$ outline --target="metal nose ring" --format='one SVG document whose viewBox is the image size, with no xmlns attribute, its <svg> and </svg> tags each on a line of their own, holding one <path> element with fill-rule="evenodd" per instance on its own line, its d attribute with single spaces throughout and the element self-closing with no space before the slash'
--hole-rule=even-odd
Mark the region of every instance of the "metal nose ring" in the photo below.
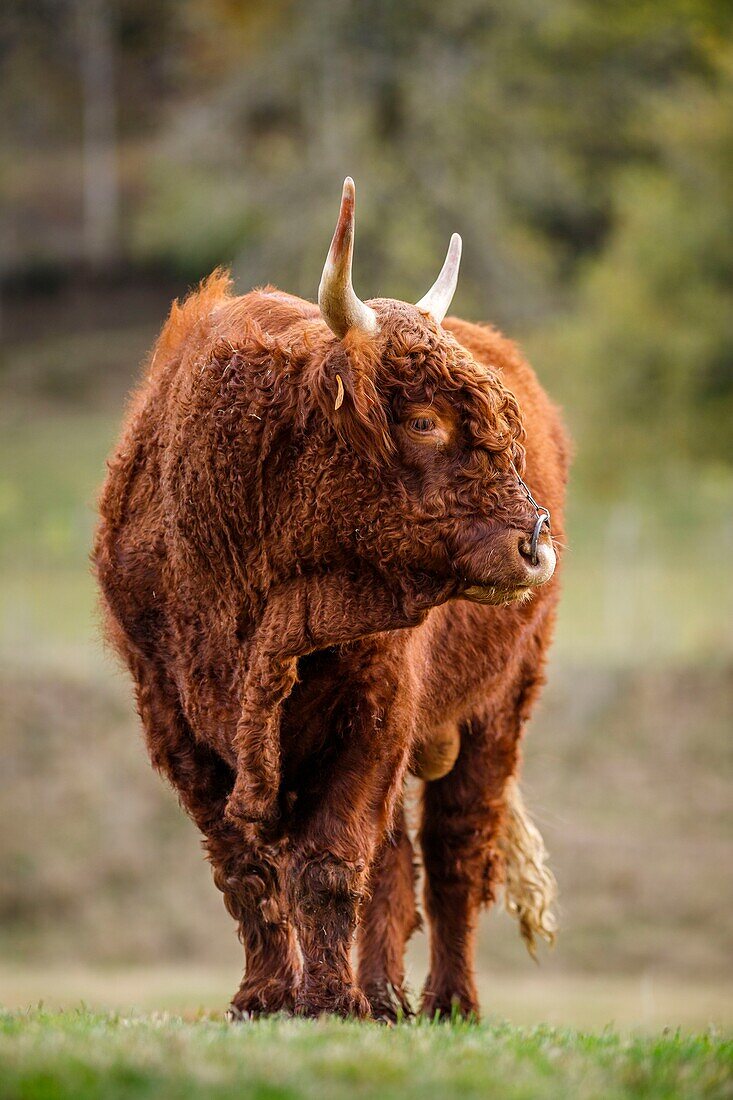
<svg viewBox="0 0 733 1100">
<path fill-rule="evenodd" d="M 549 533 L 550 527 L 550 513 L 545 509 L 538 508 L 538 517 L 532 535 L 530 547 L 532 565 L 536 566 L 539 564 L 538 549 L 539 539 L 543 526 L 547 526 Z"/>
</svg>

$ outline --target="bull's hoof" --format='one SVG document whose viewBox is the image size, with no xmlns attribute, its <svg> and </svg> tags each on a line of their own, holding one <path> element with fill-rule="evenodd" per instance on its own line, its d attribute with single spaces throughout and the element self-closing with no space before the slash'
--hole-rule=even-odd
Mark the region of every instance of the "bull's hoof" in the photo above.
<svg viewBox="0 0 733 1100">
<path fill-rule="evenodd" d="M 430 1020 L 438 1020 L 447 1021 L 458 1019 L 474 1022 L 478 1022 L 480 1018 L 478 1002 L 474 995 L 465 991 L 459 992 L 443 989 L 432 989 L 428 979 L 422 996 L 420 1014 Z"/>
<path fill-rule="evenodd" d="M 234 997 L 226 1014 L 226 1019 L 233 1023 L 243 1022 L 278 1013 L 292 1013 L 294 1009 L 294 997 L 292 985 L 276 978 L 258 983 L 244 983 Z"/>
<path fill-rule="evenodd" d="M 296 997 L 295 1012 L 297 1016 L 312 1018 L 327 1014 L 336 1015 L 346 1019 L 370 1019 L 372 1015 L 369 1001 L 362 991 L 354 986 L 347 986 L 336 994 L 329 992 L 321 992 L 316 989 L 301 993 Z"/>
<path fill-rule="evenodd" d="M 382 982 L 372 985 L 365 985 L 364 992 L 370 1005 L 371 1013 L 375 1020 L 390 1025 L 397 1024 L 400 1020 L 410 1019 L 414 1015 L 409 1003 L 406 992 L 402 986 L 397 986 L 387 982 Z"/>
</svg>

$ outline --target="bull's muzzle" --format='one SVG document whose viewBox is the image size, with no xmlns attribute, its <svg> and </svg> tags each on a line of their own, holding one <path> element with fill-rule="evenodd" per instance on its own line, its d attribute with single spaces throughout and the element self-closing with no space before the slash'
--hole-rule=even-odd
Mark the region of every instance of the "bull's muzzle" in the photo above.
<svg viewBox="0 0 733 1100">
<path fill-rule="evenodd" d="M 502 603 L 525 597 L 533 590 L 548 582 L 553 576 L 556 565 L 556 555 L 549 532 L 545 526 L 534 541 L 531 532 L 510 527 L 501 533 L 495 533 L 482 545 L 474 545 L 473 551 L 468 556 L 470 563 L 467 573 L 469 580 L 462 594 L 471 601 L 490 603 Z"/>
<path fill-rule="evenodd" d="M 531 587 L 539 586 L 550 580 L 554 573 L 556 565 L 556 555 L 549 532 L 544 528 L 536 540 L 529 538 L 525 534 L 521 534 L 517 542 L 517 551 L 521 563 L 521 567 L 525 570 L 526 584 Z"/>
</svg>

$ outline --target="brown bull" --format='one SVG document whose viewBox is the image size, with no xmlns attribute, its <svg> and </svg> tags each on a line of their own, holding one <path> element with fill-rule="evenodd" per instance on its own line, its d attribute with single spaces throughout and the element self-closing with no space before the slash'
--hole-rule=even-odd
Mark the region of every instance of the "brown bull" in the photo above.
<svg viewBox="0 0 733 1100">
<path fill-rule="evenodd" d="M 568 448 L 558 414 L 514 346 L 490 328 L 444 318 L 456 285 L 461 240 L 455 235 L 438 282 L 417 306 L 390 299 L 361 303 L 351 285 L 354 191 L 349 179 L 319 292 L 320 307 L 270 288 L 233 298 L 226 275 L 216 274 L 170 313 L 108 469 L 94 554 L 110 637 L 132 672 L 150 754 L 203 834 L 216 881 L 246 948 L 246 973 L 231 1006 L 234 1016 L 287 1010 L 389 1018 L 406 1009 L 403 954 L 418 919 L 413 851 L 402 803 L 408 771 L 424 780 L 420 833 L 432 956 L 421 1005 L 427 1014 L 477 1011 L 472 959 L 477 915 L 503 881 L 526 938 L 552 934 L 545 910 L 551 878 L 544 866 L 541 840 L 523 810 L 514 781 L 521 732 L 540 684 L 558 596 L 553 540 L 527 490 L 551 511 L 554 536 L 559 537 Z M 350 958 L 355 931 L 359 950 L 356 978 Z"/>
</svg>

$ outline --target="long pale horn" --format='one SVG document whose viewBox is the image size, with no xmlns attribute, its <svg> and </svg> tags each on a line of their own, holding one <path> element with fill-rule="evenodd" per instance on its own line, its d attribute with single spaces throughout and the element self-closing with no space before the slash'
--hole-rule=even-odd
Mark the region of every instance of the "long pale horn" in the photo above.
<svg viewBox="0 0 733 1100">
<path fill-rule="evenodd" d="M 335 335 L 341 339 L 349 329 L 358 329 L 372 335 L 376 334 L 379 327 L 376 312 L 358 298 L 352 287 L 352 263 L 353 253 L 355 189 L 353 179 L 347 177 L 344 182 L 339 216 L 319 286 L 318 301 L 323 319 Z"/>
<path fill-rule="evenodd" d="M 444 264 L 437 279 L 427 294 L 416 303 L 418 308 L 431 314 L 437 323 L 442 322 L 451 304 L 457 286 L 462 247 L 462 241 L 459 234 L 454 233 L 451 238 Z"/>
</svg>

